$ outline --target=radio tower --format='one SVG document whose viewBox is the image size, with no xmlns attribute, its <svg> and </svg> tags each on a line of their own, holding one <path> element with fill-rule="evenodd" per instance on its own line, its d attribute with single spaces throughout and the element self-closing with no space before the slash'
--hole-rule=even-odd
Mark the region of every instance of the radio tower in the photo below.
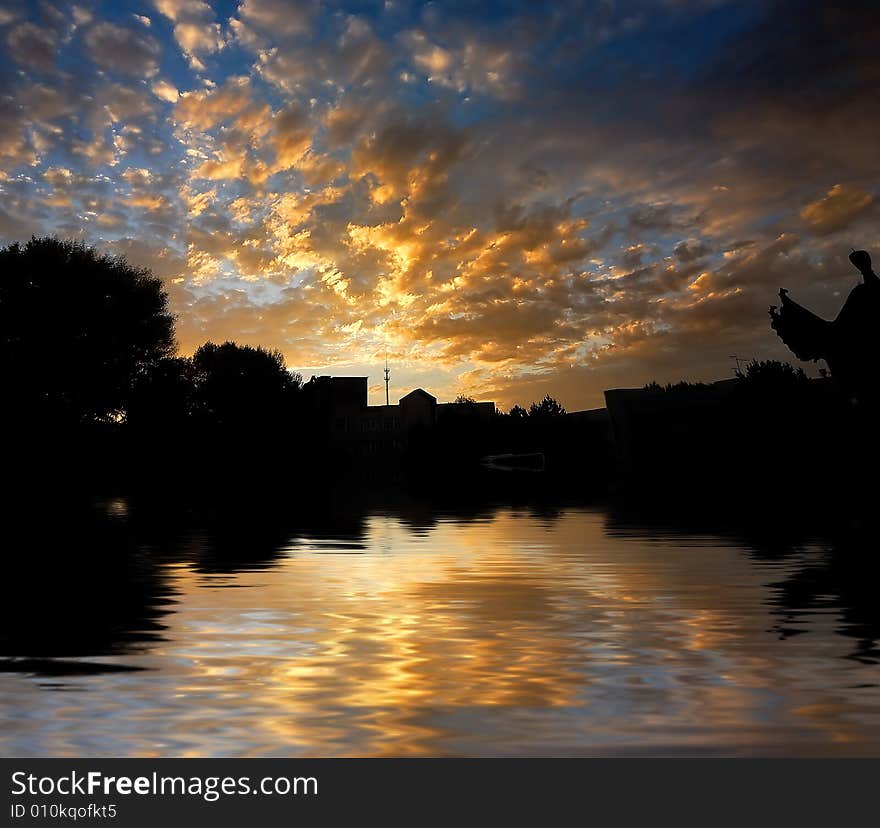
<svg viewBox="0 0 880 828">
<path fill-rule="evenodd" d="M 388 366 L 387 351 L 386 349 L 385 363 L 384 374 L 386 389 L 386 406 L 390 406 L 390 394 L 389 390 L 390 376 L 390 370 Z"/>
</svg>

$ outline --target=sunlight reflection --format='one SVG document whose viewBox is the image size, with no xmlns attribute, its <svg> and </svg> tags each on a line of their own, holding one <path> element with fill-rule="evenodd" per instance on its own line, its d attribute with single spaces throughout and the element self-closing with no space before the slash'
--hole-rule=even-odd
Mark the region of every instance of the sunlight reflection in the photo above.
<svg viewBox="0 0 880 828">
<path fill-rule="evenodd" d="M 830 614 L 816 614 L 816 634 L 783 642 L 767 632 L 774 622 L 767 601 L 767 572 L 733 543 L 704 537 L 624 537 L 608 531 L 606 514 L 573 508 L 549 520 L 510 509 L 471 522 L 441 515 L 415 525 L 387 513 L 368 516 L 357 538 L 302 534 L 289 541 L 271 567 L 215 573 L 190 563 L 172 562 L 164 567 L 179 601 L 165 619 L 163 641 L 122 657 L 149 669 L 139 673 L 77 678 L 68 693 L 27 692 L 31 710 L 4 737 L 5 748 L 63 755 L 104 752 L 140 755 L 402 755 L 616 753 L 775 753 L 781 745 L 800 744 L 806 752 L 828 753 L 838 743 L 851 752 L 877 752 L 880 711 L 863 686 L 865 666 L 843 661 Z M 0 682 L 0 704 L 9 709 L 15 685 Z"/>
</svg>

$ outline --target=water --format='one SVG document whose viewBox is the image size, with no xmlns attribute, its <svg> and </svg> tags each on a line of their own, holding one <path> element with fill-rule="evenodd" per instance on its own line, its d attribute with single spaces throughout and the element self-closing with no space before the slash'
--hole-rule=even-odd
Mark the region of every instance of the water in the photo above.
<svg viewBox="0 0 880 828">
<path fill-rule="evenodd" d="M 0 755 L 29 756 L 880 755 L 880 621 L 869 549 L 815 538 L 754 538 L 726 528 L 705 529 L 634 519 L 604 507 L 526 508 L 501 505 L 451 511 L 417 504 L 338 509 L 331 513 L 278 521 L 244 514 L 205 524 L 133 514 L 131 504 L 119 499 L 98 504 L 86 519 L 38 520 L 7 555 L 0 683 Z"/>
</svg>

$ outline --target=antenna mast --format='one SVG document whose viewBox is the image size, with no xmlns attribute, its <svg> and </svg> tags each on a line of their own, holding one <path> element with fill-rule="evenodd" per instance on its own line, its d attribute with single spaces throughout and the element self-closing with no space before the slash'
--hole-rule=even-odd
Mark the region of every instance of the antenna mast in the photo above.
<svg viewBox="0 0 880 828">
<path fill-rule="evenodd" d="M 390 394 L 389 390 L 390 376 L 390 370 L 388 366 L 387 350 L 386 349 L 385 362 L 384 374 L 386 389 L 386 406 L 390 405 Z"/>
</svg>

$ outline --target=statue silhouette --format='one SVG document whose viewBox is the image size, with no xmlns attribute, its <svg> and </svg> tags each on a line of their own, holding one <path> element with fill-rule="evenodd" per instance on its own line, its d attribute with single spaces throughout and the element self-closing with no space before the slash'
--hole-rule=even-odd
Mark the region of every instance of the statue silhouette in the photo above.
<svg viewBox="0 0 880 828">
<path fill-rule="evenodd" d="M 849 259 L 862 275 L 863 282 L 854 287 L 836 318 L 831 321 L 823 319 L 789 298 L 787 289 L 780 288 L 781 307 L 770 306 L 771 326 L 798 359 L 806 361 L 826 360 L 833 377 L 843 391 L 860 403 L 878 401 L 878 374 L 880 370 L 880 338 L 876 329 L 880 323 L 880 278 L 873 272 L 869 253 L 860 250 L 850 253 Z"/>
</svg>

